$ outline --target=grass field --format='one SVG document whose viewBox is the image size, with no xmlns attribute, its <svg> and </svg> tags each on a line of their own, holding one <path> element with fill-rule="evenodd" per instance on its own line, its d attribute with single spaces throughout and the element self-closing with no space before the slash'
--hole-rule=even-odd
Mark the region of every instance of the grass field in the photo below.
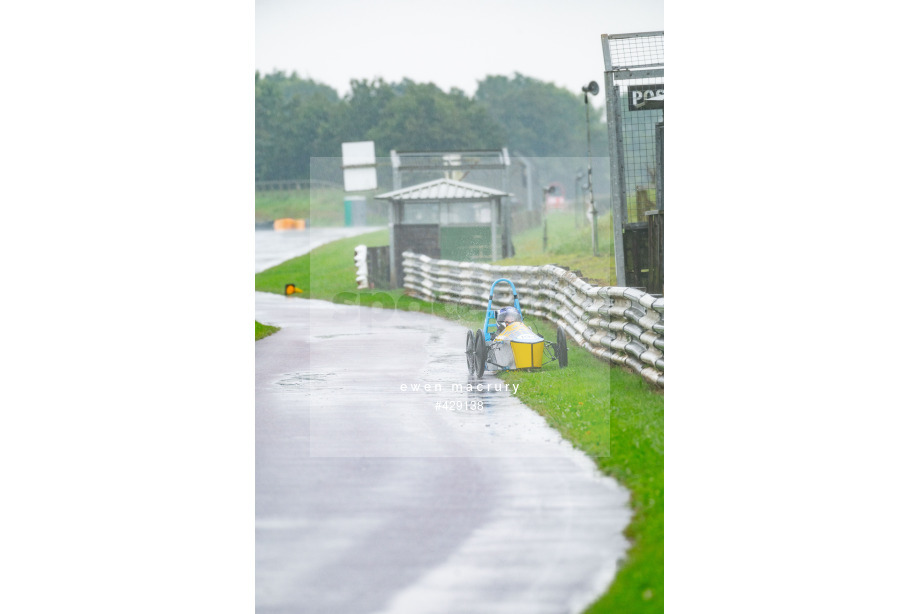
<svg viewBox="0 0 920 614">
<path fill-rule="evenodd" d="M 331 188 L 315 188 L 298 190 L 268 190 L 255 192 L 255 222 L 261 223 L 283 218 L 310 219 L 312 225 L 322 226 L 327 225 L 340 225 L 344 224 L 343 213 L 344 191 Z"/>
<path fill-rule="evenodd" d="M 255 192 L 255 223 L 266 223 L 283 218 L 308 219 L 311 226 L 341 226 L 345 224 L 344 203 L 345 193 L 342 189 L 327 187 L 315 187 L 311 189 L 293 190 L 268 190 Z M 386 224 L 386 218 L 378 213 L 384 210 L 382 205 L 372 203 L 372 197 L 368 195 L 367 200 L 370 205 L 368 225 Z"/>
<path fill-rule="evenodd" d="M 630 490 L 634 517 L 626 533 L 632 544 L 626 560 L 608 591 L 587 611 L 593 614 L 604 612 L 663 612 L 664 596 L 664 395 L 636 374 L 604 363 L 583 349 L 569 343 L 569 367 L 561 370 L 554 362 L 539 372 L 506 372 L 500 376 L 510 383 L 521 384 L 517 397 L 544 416 L 568 440 L 594 458 L 601 471 L 612 476 Z M 324 245 L 307 255 L 290 260 L 256 275 L 255 289 L 282 294 L 286 283 L 294 283 L 305 292 L 299 297 L 422 311 L 457 321 L 468 328 L 481 326 L 483 312 L 404 296 L 402 291 L 355 290 L 354 247 L 361 243 L 370 246 L 387 244 L 388 232 L 384 230 Z M 560 253 L 538 262 L 564 264 L 567 257 L 583 257 L 584 248 L 572 219 L 570 232 L 565 227 L 566 219 L 549 218 L 551 246 L 556 229 Z M 554 326 L 530 318 L 527 323 L 554 340 Z M 534 240 L 533 230 L 522 234 L 521 245 L 530 246 Z M 542 252 L 542 226 L 537 235 Z M 519 259 L 540 257 L 520 253 Z M 576 254 L 565 251 L 580 248 Z"/>
<path fill-rule="evenodd" d="M 547 224 L 548 250 L 543 253 L 543 224 L 516 234 L 511 238 L 515 248 L 515 256 L 498 261 L 493 264 L 538 266 L 544 264 L 554 264 L 567 267 L 572 270 L 581 271 L 582 277 L 597 281 L 602 285 L 615 285 L 615 266 L 610 247 L 610 219 L 608 215 L 598 215 L 598 257 L 593 256 L 592 246 L 591 227 L 585 218 L 577 223 L 573 213 L 552 213 L 547 216 Z"/>
</svg>

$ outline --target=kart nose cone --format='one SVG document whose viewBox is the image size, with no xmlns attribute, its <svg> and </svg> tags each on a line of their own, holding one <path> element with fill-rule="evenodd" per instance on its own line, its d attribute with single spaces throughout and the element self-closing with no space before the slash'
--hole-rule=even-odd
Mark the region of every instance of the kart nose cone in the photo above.
<svg viewBox="0 0 920 614">
<path fill-rule="evenodd" d="M 511 341 L 510 343 L 514 357 L 515 365 L 516 368 L 525 368 L 542 367 L 542 362 L 544 343 L 541 339 L 540 341 L 531 342 Z"/>
</svg>

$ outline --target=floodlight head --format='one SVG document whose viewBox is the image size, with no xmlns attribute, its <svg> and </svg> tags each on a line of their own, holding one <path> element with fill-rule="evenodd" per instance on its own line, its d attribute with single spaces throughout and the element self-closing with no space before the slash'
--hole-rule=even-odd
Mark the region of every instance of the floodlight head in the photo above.
<svg viewBox="0 0 920 614">
<path fill-rule="evenodd" d="M 592 95 L 597 95 L 599 91 L 599 87 L 596 81 L 592 81 L 586 86 L 582 87 L 582 91 L 586 93 L 590 93 Z"/>
</svg>

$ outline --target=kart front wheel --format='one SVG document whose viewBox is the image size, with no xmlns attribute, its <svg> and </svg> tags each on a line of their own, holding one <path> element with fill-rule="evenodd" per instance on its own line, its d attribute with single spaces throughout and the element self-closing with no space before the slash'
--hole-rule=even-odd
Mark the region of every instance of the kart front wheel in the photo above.
<svg viewBox="0 0 920 614">
<path fill-rule="evenodd" d="M 466 355 L 469 374 L 473 375 L 476 368 L 476 362 L 474 352 L 474 336 L 472 331 L 468 329 L 466 337 Z"/>
<path fill-rule="evenodd" d="M 484 337 L 481 329 L 477 329 L 474 339 L 475 374 L 477 378 L 481 378 L 484 372 L 487 351 L 486 349 Z"/>
<path fill-rule="evenodd" d="M 559 362 L 560 368 L 566 367 L 568 363 L 566 336 L 564 329 L 561 326 L 557 328 L 556 352 L 556 356 Z"/>
</svg>

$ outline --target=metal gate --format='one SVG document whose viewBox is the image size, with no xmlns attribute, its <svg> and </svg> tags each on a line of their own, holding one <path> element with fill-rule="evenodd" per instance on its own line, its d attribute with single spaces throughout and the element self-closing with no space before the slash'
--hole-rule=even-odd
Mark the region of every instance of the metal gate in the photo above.
<svg viewBox="0 0 920 614">
<path fill-rule="evenodd" d="M 661 191 L 663 168 L 663 152 L 658 151 L 657 144 L 663 142 L 664 96 L 664 32 L 651 32 L 601 35 L 604 54 L 610 164 L 612 226 L 615 240 L 616 274 L 617 284 L 623 286 L 636 279 L 626 271 L 648 271 L 648 263 L 630 262 L 630 256 L 624 248 L 624 233 L 628 230 L 630 235 L 641 235 L 648 228 L 647 213 L 659 214 L 664 204 Z M 629 250 L 634 254 L 648 252 L 641 250 Z"/>
</svg>

